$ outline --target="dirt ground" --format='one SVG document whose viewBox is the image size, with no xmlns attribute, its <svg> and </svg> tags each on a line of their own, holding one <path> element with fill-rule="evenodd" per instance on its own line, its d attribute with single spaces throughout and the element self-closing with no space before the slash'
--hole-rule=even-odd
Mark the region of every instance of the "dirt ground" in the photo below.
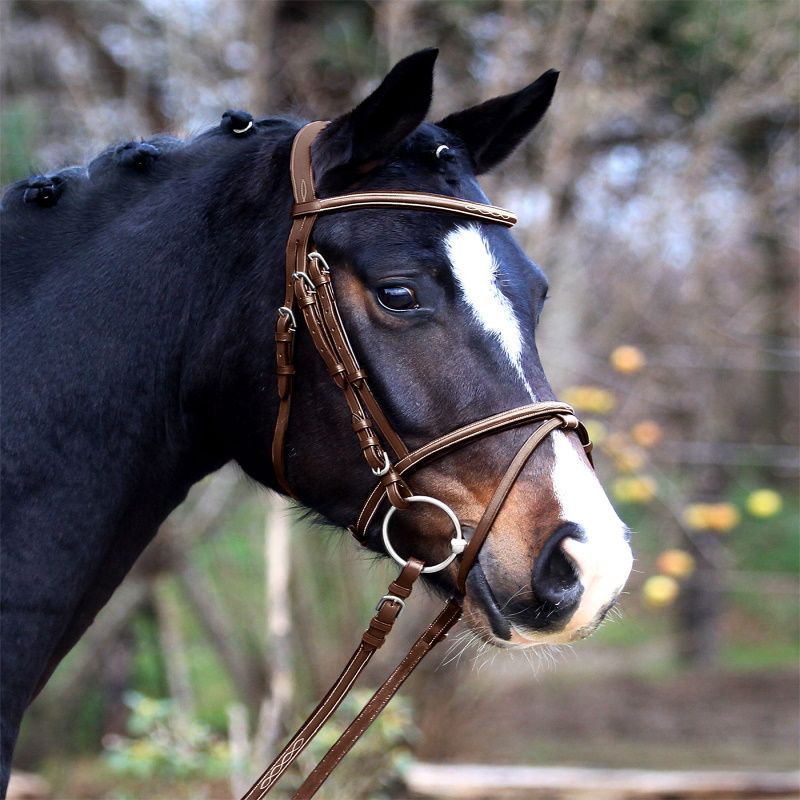
<svg viewBox="0 0 800 800">
<path fill-rule="evenodd" d="M 475 675 L 458 687 L 444 710 L 441 697 L 427 706 L 418 758 L 434 762 L 466 762 L 686 769 L 698 768 L 797 769 L 800 765 L 800 680 L 794 671 L 741 673 L 691 672 L 660 679 L 621 675 L 545 676 L 521 682 L 516 674 L 508 677 L 492 670 L 492 680 L 477 680 Z"/>
</svg>

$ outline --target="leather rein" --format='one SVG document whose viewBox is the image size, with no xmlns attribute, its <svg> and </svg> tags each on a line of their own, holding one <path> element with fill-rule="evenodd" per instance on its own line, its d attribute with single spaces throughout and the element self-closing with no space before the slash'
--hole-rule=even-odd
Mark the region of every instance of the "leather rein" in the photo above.
<svg viewBox="0 0 800 800">
<path fill-rule="evenodd" d="M 538 446 L 556 429 L 575 430 L 591 462 L 591 441 L 570 405 L 554 401 L 536 403 L 497 413 L 444 435 L 411 452 L 389 422 L 370 388 L 366 372 L 360 367 L 339 314 L 328 264 L 310 243 L 313 228 L 318 215 L 367 208 L 433 211 L 511 227 L 517 221 L 514 214 L 498 207 L 437 194 L 399 191 L 363 192 L 322 199 L 316 196 L 312 168 L 311 145 L 327 122 L 313 122 L 300 129 L 294 140 L 289 163 L 294 200 L 293 221 L 286 250 L 284 303 L 279 309 L 275 333 L 279 406 L 272 448 L 272 459 L 277 480 L 286 493 L 294 497 L 287 478 L 284 456 L 286 434 L 291 410 L 294 340 L 299 310 L 315 346 L 334 382 L 342 391 L 350 411 L 352 427 L 362 454 L 378 481 L 350 530 L 362 545 L 379 509 L 388 503 L 382 530 L 386 552 L 401 565 L 401 571 L 381 599 L 357 648 L 332 687 L 288 743 L 241 800 L 260 800 L 268 793 L 341 704 L 359 676 L 392 629 L 419 575 L 443 570 L 458 558 L 457 590 L 395 668 L 293 795 L 294 800 L 305 800 L 312 797 L 425 656 L 460 619 L 468 574 L 518 476 Z M 537 425 L 507 467 L 470 539 L 466 540 L 455 512 L 438 499 L 412 493 L 405 477 L 417 467 L 485 436 L 513 428 Z M 402 558 L 394 549 L 389 538 L 389 523 L 393 515 L 417 503 L 434 505 L 446 513 L 454 527 L 449 556 L 439 563 L 427 565 L 416 557 Z"/>
</svg>

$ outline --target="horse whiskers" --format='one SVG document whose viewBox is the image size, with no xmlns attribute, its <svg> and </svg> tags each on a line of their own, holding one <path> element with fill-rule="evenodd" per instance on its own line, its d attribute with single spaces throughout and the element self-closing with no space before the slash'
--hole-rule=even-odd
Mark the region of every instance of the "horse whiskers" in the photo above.
<svg viewBox="0 0 800 800">
<path fill-rule="evenodd" d="M 454 637 L 447 649 L 440 665 L 442 667 L 459 658 L 464 649 L 468 647 L 474 635 L 470 630 L 466 630 Z"/>
<path fill-rule="evenodd" d="M 492 665 L 499 651 L 495 647 L 491 653 L 486 653 L 485 657 L 481 663 L 477 665 L 476 674 L 479 675 L 481 671 L 487 664 Z"/>
<path fill-rule="evenodd" d="M 504 613 L 506 608 L 516 599 L 524 594 L 533 594 L 532 590 L 522 585 L 518 590 L 511 595 L 504 603 L 500 609 L 501 613 Z"/>
<path fill-rule="evenodd" d="M 483 641 L 473 659 L 472 667 L 478 675 L 485 665 L 492 662 L 496 656 L 498 651 L 496 648 L 492 648 L 492 651 L 488 652 L 487 651 L 491 644 L 489 641 Z M 485 659 L 481 657 L 486 656 Z"/>
<path fill-rule="evenodd" d="M 461 656 L 473 645 L 481 641 L 475 633 L 468 629 L 459 634 L 449 646 L 441 663 L 437 668 L 437 671 L 442 668 L 453 662 L 460 663 Z"/>
</svg>

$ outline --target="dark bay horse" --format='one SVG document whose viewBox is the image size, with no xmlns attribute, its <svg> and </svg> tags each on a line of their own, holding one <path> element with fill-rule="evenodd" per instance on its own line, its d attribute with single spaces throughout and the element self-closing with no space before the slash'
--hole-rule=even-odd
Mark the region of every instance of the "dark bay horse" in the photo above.
<svg viewBox="0 0 800 800">
<path fill-rule="evenodd" d="M 229 113 L 221 125 L 185 142 L 166 137 L 109 148 L 87 166 L 19 182 L 2 199 L 2 757 L 5 782 L 23 711 L 112 594 L 159 526 L 197 480 L 232 460 L 263 485 L 278 488 L 269 453 L 277 411 L 274 324 L 283 289 L 283 254 L 290 225 L 289 149 L 301 121 L 271 117 L 246 125 Z M 503 227 L 436 213 L 366 209 L 320 218 L 313 237 L 330 262 L 344 322 L 378 399 L 398 432 L 414 447 L 455 428 L 509 408 L 554 397 L 539 362 L 534 335 L 547 291 L 546 278 Z M 536 452 L 517 481 L 468 580 L 464 617 L 482 637 L 502 647 L 568 641 L 590 634 L 621 591 L 632 565 L 627 530 L 612 509 L 574 436 L 558 431 Z M 553 96 L 558 73 L 550 70 L 523 90 L 428 123 L 435 51 L 423 51 L 401 61 L 367 100 L 326 127 L 312 147 L 319 196 L 374 189 L 416 190 L 486 202 L 476 178 L 504 159 L 539 122 Z M 290 482 L 301 502 L 338 526 L 348 524 L 375 482 L 353 445 L 350 415 L 304 330 L 297 331 L 296 361 L 305 367 L 297 376 L 285 458 Z M 497 480 L 526 434 L 517 428 L 481 440 L 421 469 L 414 485 L 452 506 L 466 531 L 476 524 Z M 402 529 L 405 547 L 424 558 L 444 535 L 442 523 L 410 516 Z M 452 591 L 455 565 L 428 579 L 435 590 Z M 380 532 L 369 530 L 367 544 L 382 553 Z"/>
</svg>

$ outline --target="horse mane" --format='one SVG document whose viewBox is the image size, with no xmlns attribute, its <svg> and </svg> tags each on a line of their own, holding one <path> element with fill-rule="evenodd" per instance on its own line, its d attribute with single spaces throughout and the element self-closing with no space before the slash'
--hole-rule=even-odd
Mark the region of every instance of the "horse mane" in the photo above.
<svg viewBox="0 0 800 800">
<path fill-rule="evenodd" d="M 135 183 L 141 185 L 141 178 L 146 178 L 144 185 L 149 187 L 172 176 L 177 168 L 197 166 L 213 154 L 212 148 L 215 143 L 237 137 L 231 129 L 230 119 L 233 112 L 226 112 L 221 123 L 184 139 L 164 134 L 157 134 L 148 138 L 110 144 L 85 165 L 71 165 L 57 170 L 33 174 L 9 184 L 0 198 L 0 207 L 4 214 L 12 214 L 21 206 L 15 201 L 32 202 L 33 198 L 24 198 L 25 191 L 33 184 L 47 179 L 66 186 L 70 189 L 102 181 L 109 191 L 124 191 Z M 241 139 L 263 141 L 265 137 L 272 137 L 280 133 L 288 133 L 298 128 L 298 121 L 283 117 L 267 117 L 252 121 L 252 128 Z M 145 157 L 141 161 L 131 157 L 134 153 Z M 160 168 L 154 170 L 157 161 Z"/>
<path fill-rule="evenodd" d="M 300 122 L 285 117 L 269 117 L 253 121 L 247 132 L 233 133 L 244 112 L 226 112 L 221 123 L 185 139 L 164 135 L 109 145 L 85 165 L 68 167 L 18 180 L 7 187 L 0 200 L 4 246 L 13 251 L 19 243 L 27 243 L 38 258 L 27 259 L 23 270 L 19 263 L 7 265 L 4 276 L 7 288 L 28 284 L 56 265 L 57 259 L 41 255 L 49 251 L 54 253 L 70 245 L 77 246 L 98 231 L 111 230 L 114 223 L 132 222 L 135 216 L 169 212 L 163 223 L 174 228 L 181 215 L 197 213 L 212 198 L 218 201 L 234 193 L 239 201 L 263 197 L 265 176 L 276 167 L 276 144 L 290 141 Z"/>
</svg>

